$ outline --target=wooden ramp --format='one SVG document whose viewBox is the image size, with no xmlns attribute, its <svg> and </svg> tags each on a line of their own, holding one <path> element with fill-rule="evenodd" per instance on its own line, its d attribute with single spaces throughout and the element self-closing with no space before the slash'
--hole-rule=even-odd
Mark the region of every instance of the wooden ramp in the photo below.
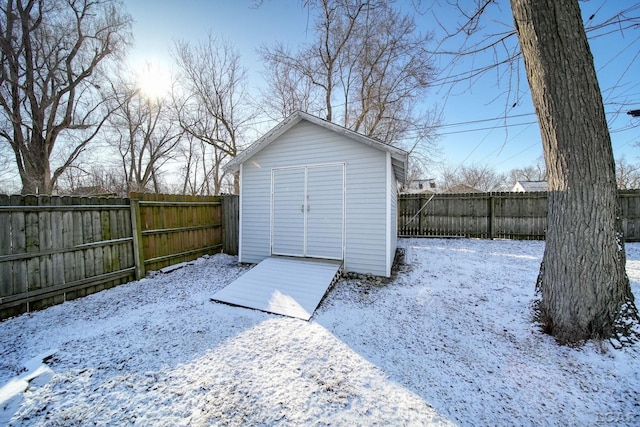
<svg viewBox="0 0 640 427">
<path fill-rule="evenodd" d="M 302 319 L 309 320 L 340 269 L 341 261 L 272 257 L 264 260 L 223 289 L 213 295 L 212 300 L 239 306 Z"/>
</svg>

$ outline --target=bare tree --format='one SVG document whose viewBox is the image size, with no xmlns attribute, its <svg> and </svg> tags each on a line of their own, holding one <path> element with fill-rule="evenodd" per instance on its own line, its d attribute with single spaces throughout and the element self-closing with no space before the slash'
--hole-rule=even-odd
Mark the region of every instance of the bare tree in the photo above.
<svg viewBox="0 0 640 427">
<path fill-rule="evenodd" d="M 92 194 L 116 194 L 122 197 L 126 197 L 127 193 L 127 186 L 121 170 L 110 165 L 98 164 L 93 164 L 81 165 L 75 164 L 66 169 L 57 182 L 56 191 L 59 194 L 81 194 L 85 195 Z"/>
<path fill-rule="evenodd" d="M 627 161 L 625 156 L 621 156 L 616 161 L 616 173 L 617 187 L 622 190 L 635 189 L 640 189 L 640 165 L 636 164 L 632 164 Z"/>
<path fill-rule="evenodd" d="M 202 187 L 198 188 L 198 176 L 199 162 L 201 157 L 204 157 L 199 149 L 198 145 L 202 145 L 201 141 L 197 141 L 192 137 L 187 135 L 186 142 L 178 148 L 179 155 L 183 157 L 184 161 L 180 170 L 180 174 L 183 180 L 181 194 L 199 194 Z M 206 185 L 206 180 L 204 184 Z"/>
<path fill-rule="evenodd" d="M 455 168 L 447 167 L 442 168 L 441 173 L 441 178 L 438 186 L 445 191 L 448 189 L 461 185 L 471 187 L 477 190 L 486 192 L 495 191 L 502 191 L 506 190 L 506 179 L 504 175 L 497 172 L 488 165 L 479 165 L 461 165 Z"/>
<path fill-rule="evenodd" d="M 221 167 L 224 163 L 228 155 L 224 152 L 209 144 L 195 138 L 191 134 L 186 134 L 185 138 L 186 142 L 180 151 L 181 155 L 184 160 L 181 170 L 182 186 L 181 190 L 182 194 L 204 195 L 219 195 L 222 191 L 223 183 L 227 175 Z"/>
<path fill-rule="evenodd" d="M 101 68 L 123 50 L 129 37 L 130 17 L 123 12 L 122 4 L 116 0 L 7 0 L 0 7 L 0 138 L 11 146 L 22 183 L 22 193 L 50 194 L 58 177 L 72 164 L 99 132 L 110 112 L 99 89 L 102 84 Z M 51 161 L 56 151 L 61 157 L 53 171 Z M 57 147 L 60 140 L 67 147 Z"/>
<path fill-rule="evenodd" d="M 546 245 L 537 285 L 541 298 L 538 305 L 540 319 L 546 331 L 563 343 L 574 343 L 589 339 L 619 338 L 629 334 L 628 326 L 637 324 L 638 316 L 625 267 L 626 256 L 618 211 L 615 166 L 602 97 L 577 0 L 559 2 L 552 0 L 510 0 L 532 97 L 538 118 L 544 150 L 549 188 Z"/>
<path fill-rule="evenodd" d="M 268 94 L 283 97 L 278 100 L 281 112 L 290 113 L 295 108 L 322 115 L 328 120 L 382 141 L 396 144 L 403 140 L 409 150 L 432 145 L 437 118 L 431 111 L 420 111 L 417 101 L 423 101 L 434 75 L 432 57 L 426 50 L 432 36 L 418 33 L 413 17 L 403 14 L 393 7 L 393 2 L 370 0 L 309 0 L 304 3 L 314 15 L 314 41 L 294 53 L 280 44 L 261 48 L 260 52 L 268 70 L 271 87 L 282 89 Z"/>
<path fill-rule="evenodd" d="M 162 168 L 173 157 L 183 132 L 173 114 L 173 110 L 169 100 L 162 98 L 151 99 L 145 98 L 135 86 L 122 79 L 112 86 L 117 106 L 109 120 L 111 129 L 117 143 L 117 147 L 121 161 L 121 165 L 127 185 L 127 192 L 134 191 L 142 192 L 146 191 L 161 192 L 160 178 L 163 172 Z"/>
<path fill-rule="evenodd" d="M 546 168 L 544 164 L 544 159 L 540 158 L 536 164 L 510 170 L 507 174 L 507 180 L 506 184 L 507 188 L 513 188 L 517 181 L 546 181 Z"/>
<path fill-rule="evenodd" d="M 269 60 L 269 70 L 264 73 L 268 88 L 262 91 L 262 110 L 268 115 L 277 120 L 287 117 L 297 111 L 314 111 L 323 109 L 317 91 L 315 91 L 313 81 L 305 76 L 305 71 L 299 67 L 291 66 L 287 63 L 274 60 Z M 293 56 L 288 49 L 281 44 L 276 46 L 275 50 L 283 53 L 282 58 Z"/>
<path fill-rule="evenodd" d="M 240 63 L 240 56 L 228 42 L 215 38 L 211 33 L 206 41 L 195 46 L 185 41 L 176 42 L 173 55 L 180 70 L 180 92 L 175 95 L 175 103 L 177 107 L 179 122 L 184 131 L 195 138 L 215 147 L 217 155 L 236 156 L 243 142 L 244 133 L 248 125 L 255 115 L 251 107 L 245 87 L 246 83 L 246 72 Z M 235 191 L 239 192 L 239 183 L 236 176 Z"/>
</svg>

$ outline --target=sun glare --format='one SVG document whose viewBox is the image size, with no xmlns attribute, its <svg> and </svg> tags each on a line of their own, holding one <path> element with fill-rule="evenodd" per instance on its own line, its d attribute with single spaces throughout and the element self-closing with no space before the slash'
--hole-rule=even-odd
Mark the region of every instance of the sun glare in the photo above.
<svg viewBox="0 0 640 427">
<path fill-rule="evenodd" d="M 157 63 L 146 62 L 137 72 L 137 85 L 142 95 L 147 98 L 152 99 L 160 99 L 166 97 L 170 90 L 171 82 L 170 75 L 166 68 Z"/>
</svg>

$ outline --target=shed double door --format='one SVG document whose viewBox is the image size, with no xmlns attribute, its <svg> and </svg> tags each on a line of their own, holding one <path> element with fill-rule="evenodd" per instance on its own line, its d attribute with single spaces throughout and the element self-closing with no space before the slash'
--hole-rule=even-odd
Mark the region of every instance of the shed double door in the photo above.
<svg viewBox="0 0 640 427">
<path fill-rule="evenodd" d="M 272 193 L 271 254 L 281 255 L 333 259 L 343 259 L 344 225 L 344 164 L 325 165 L 272 169 Z"/>
</svg>

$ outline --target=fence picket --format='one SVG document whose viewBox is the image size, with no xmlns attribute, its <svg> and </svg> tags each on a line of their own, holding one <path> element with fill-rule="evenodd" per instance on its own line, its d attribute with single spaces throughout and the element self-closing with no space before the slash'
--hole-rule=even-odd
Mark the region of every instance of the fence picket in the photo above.
<svg viewBox="0 0 640 427">
<path fill-rule="evenodd" d="M 39 238 L 38 216 L 37 212 L 32 211 L 25 214 L 25 234 L 26 252 L 38 252 L 40 243 Z M 40 289 L 40 263 L 38 257 L 34 257 L 27 260 L 27 289 L 30 291 Z M 32 195 L 24 196 L 24 202 L 25 206 L 32 206 L 37 205 L 37 197 Z"/>
<path fill-rule="evenodd" d="M 52 239 L 51 234 L 52 230 L 51 215 L 51 211 L 38 211 L 37 215 L 38 239 L 38 247 L 40 251 L 50 251 L 52 248 Z M 39 265 L 39 289 L 46 288 L 53 286 L 53 264 L 51 255 L 42 255 L 37 258 Z M 37 198 L 38 206 L 47 206 L 51 205 L 51 198 L 47 196 L 41 196 Z M 45 300 L 36 302 L 33 308 L 50 304 L 50 300 Z"/>
<path fill-rule="evenodd" d="M 9 255 L 12 251 L 12 229 L 11 212 L 0 212 L 0 255 Z M 10 260 L 5 262 L 0 262 L 0 298 L 14 294 L 13 282 L 12 263 Z M 10 198 L 6 195 L 0 195 L 0 206 L 8 206 L 10 203 Z"/>
<path fill-rule="evenodd" d="M 93 234 L 92 240 L 95 242 L 99 242 L 103 240 L 102 224 L 101 211 L 97 210 L 93 210 L 91 213 L 91 227 Z M 104 247 L 97 247 L 93 250 L 94 264 L 94 271 L 92 275 L 99 276 L 105 273 L 104 264 Z M 95 197 L 90 197 L 90 205 L 100 205 L 100 199 Z M 105 283 L 103 282 L 96 285 L 94 292 L 96 292 L 105 289 Z"/>
<path fill-rule="evenodd" d="M 53 210 L 51 213 L 51 246 L 55 253 L 51 256 L 53 272 L 51 281 L 52 285 L 63 283 L 65 283 L 65 265 L 63 253 L 58 252 L 64 248 L 63 237 L 63 212 L 60 210 Z M 51 206 L 62 206 L 62 201 L 60 197 L 51 197 Z"/>
<path fill-rule="evenodd" d="M 26 252 L 26 227 L 25 212 L 20 212 L 12 211 L 11 219 L 12 225 L 12 233 L 11 237 L 12 241 L 12 255 Z M 27 263 L 19 261 L 12 261 L 13 285 L 14 293 L 18 293 L 27 292 Z M 11 206 L 20 206 L 24 205 L 24 198 L 21 196 L 10 196 L 10 202 Z"/>
<path fill-rule="evenodd" d="M 62 237 L 62 248 L 69 249 L 74 246 L 74 213 L 69 210 L 62 211 L 62 225 L 61 229 Z M 77 279 L 75 256 L 73 252 L 68 250 L 63 253 L 64 282 L 67 283 L 72 282 Z M 61 198 L 61 206 L 72 206 L 72 198 L 67 196 Z"/>
</svg>

